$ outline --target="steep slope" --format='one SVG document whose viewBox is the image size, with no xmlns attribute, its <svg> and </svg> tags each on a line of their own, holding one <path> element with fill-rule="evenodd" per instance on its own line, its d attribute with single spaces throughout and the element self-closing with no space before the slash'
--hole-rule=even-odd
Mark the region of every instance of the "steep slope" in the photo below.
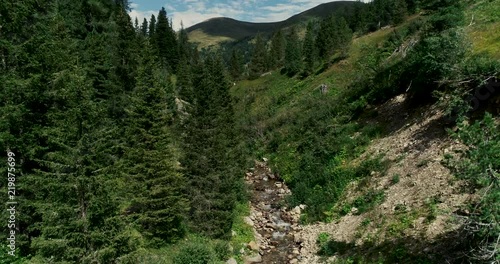
<svg viewBox="0 0 500 264">
<path fill-rule="evenodd" d="M 373 171 L 369 177 L 352 183 L 346 190 L 343 197 L 336 206 L 338 210 L 347 210 L 344 215 L 329 223 L 314 224 L 305 227 L 297 236 L 297 241 L 302 243 L 302 263 L 317 263 L 321 259 L 316 254 L 322 248 L 317 242 L 318 236 L 328 234 L 329 239 L 347 247 L 336 253 L 353 255 L 347 248 L 355 248 L 366 257 L 375 257 L 380 252 L 384 252 L 384 261 L 391 262 L 406 258 L 433 263 L 455 263 L 458 257 L 455 253 L 460 252 L 463 241 L 460 221 L 456 221 L 456 214 L 464 209 L 464 205 L 477 200 L 475 195 L 463 191 L 466 187 L 466 183 L 456 179 L 443 163 L 443 155 L 464 147 L 448 137 L 442 111 L 435 107 L 424 107 L 413 109 L 408 105 L 405 95 L 400 95 L 375 108 L 380 115 L 370 122 L 385 123 L 385 127 L 394 129 L 388 135 L 373 141 L 362 156 L 354 163 L 382 154 L 388 166 L 382 171 Z M 365 197 L 371 192 L 380 193 L 382 199 L 366 212 L 360 213 L 363 204 L 358 202 L 360 197 Z M 399 256 L 392 256 L 386 253 L 394 249 L 399 250 Z"/>
<path fill-rule="evenodd" d="M 302 215 L 303 230 L 295 233 L 294 238 L 300 249 L 299 263 L 421 263 L 465 263 L 475 252 L 469 252 L 470 224 L 475 213 L 470 206 L 479 204 L 484 193 L 472 187 L 474 183 L 459 178 L 447 161 L 456 152 L 464 154 L 468 148 L 459 140 L 450 136 L 449 129 L 459 131 L 446 117 L 442 105 L 432 101 L 420 104 L 413 99 L 406 86 L 395 95 L 367 104 L 367 94 L 358 95 L 357 101 L 351 97 L 364 71 L 374 75 L 370 79 L 386 83 L 397 74 L 398 61 L 405 60 L 406 53 L 417 40 L 418 33 L 408 37 L 396 46 L 375 55 L 377 50 L 383 49 L 396 33 L 406 31 L 427 18 L 416 14 L 400 26 L 380 30 L 354 40 L 347 59 L 343 59 L 303 80 L 292 79 L 275 72 L 252 81 L 241 81 L 231 90 L 237 101 L 236 110 L 240 127 L 244 128 L 258 158 L 267 157 L 274 172 L 286 182 L 294 194 L 289 200 L 293 207 L 304 201 L 310 204 L 319 204 L 328 199 L 336 200 L 334 204 L 321 206 L 315 212 L 308 208 Z M 499 0 L 473 2 L 466 10 L 465 17 L 474 21 L 461 28 L 473 45 L 466 60 L 480 56 L 498 66 L 498 12 Z M 500 121 L 499 94 L 495 93 L 481 103 L 485 106 L 473 114 L 481 116 L 486 109 L 496 116 L 497 128 Z M 358 109 L 357 104 L 362 105 L 354 117 L 345 115 L 343 110 L 347 108 Z M 374 61 L 381 61 L 387 71 L 372 68 Z M 498 71 L 492 71 L 490 79 L 499 78 Z M 319 91 L 323 85 L 329 88 L 326 94 Z M 492 135 L 498 139 L 498 129 Z M 313 180 L 318 184 L 308 186 Z M 341 195 L 333 193 L 340 189 Z"/>
</svg>

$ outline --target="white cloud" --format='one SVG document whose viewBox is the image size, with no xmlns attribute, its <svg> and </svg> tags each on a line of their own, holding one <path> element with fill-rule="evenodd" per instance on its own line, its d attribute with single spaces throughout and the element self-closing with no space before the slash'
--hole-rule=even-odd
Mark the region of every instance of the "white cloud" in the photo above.
<svg viewBox="0 0 500 264">
<path fill-rule="evenodd" d="M 270 6 L 266 6 L 261 8 L 261 9 L 273 12 L 286 12 L 291 14 L 291 15 L 295 14 L 299 12 L 305 11 L 302 7 L 297 5 L 281 4 L 276 4 L 278 5 Z"/>
<path fill-rule="evenodd" d="M 222 15 L 214 13 L 202 13 L 191 10 L 187 10 L 189 11 L 175 12 L 171 14 L 173 25 L 174 30 L 179 30 L 181 27 L 181 21 L 186 29 L 187 28 L 191 26 L 204 21 L 211 18 L 218 17 L 222 16 Z"/>
<path fill-rule="evenodd" d="M 139 22 L 141 25 L 143 20 L 145 17 L 148 22 L 153 14 L 156 16 L 158 12 L 159 11 L 154 11 L 152 10 L 148 11 L 144 11 L 134 10 L 134 9 L 129 12 L 129 16 L 131 17 L 132 21 L 135 21 L 135 18 L 137 18 Z"/>
<path fill-rule="evenodd" d="M 218 3 L 211 7 L 207 7 L 204 2 L 194 2 L 188 5 L 188 10 L 184 11 L 179 11 L 173 12 L 169 15 L 172 17 L 174 30 L 180 29 L 182 21 L 185 28 L 186 28 L 211 18 L 220 17 L 229 17 L 238 19 L 238 18 L 247 13 L 242 7 L 233 3 L 229 4 Z"/>
</svg>

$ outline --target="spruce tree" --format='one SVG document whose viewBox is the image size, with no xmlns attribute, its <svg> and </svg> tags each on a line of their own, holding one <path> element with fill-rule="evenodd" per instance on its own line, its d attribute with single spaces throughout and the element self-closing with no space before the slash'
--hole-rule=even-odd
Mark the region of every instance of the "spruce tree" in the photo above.
<svg viewBox="0 0 500 264">
<path fill-rule="evenodd" d="M 295 27 L 292 27 L 291 32 L 287 35 L 286 39 L 285 62 L 285 68 L 288 74 L 292 76 L 298 73 L 302 70 L 302 45 L 296 30 Z"/>
<path fill-rule="evenodd" d="M 262 35 L 263 34 L 257 34 L 253 51 L 253 55 L 251 60 L 249 64 L 249 78 L 253 79 L 257 78 L 263 73 L 267 70 L 267 64 L 266 66 L 267 58 L 267 54 L 266 43 Z"/>
<path fill-rule="evenodd" d="M 112 1 L 91 8 L 88 2 L 77 3 L 67 0 L 61 0 L 56 3 L 49 2 L 27 1 L 13 6 L 13 17 L 5 17 L 3 11 L 1 17 L 10 20 L 2 30 L 9 40 L 9 45 L 4 48 L 5 42 L 1 41 L 1 55 L 8 72 L 1 72 L 2 93 L 8 95 L 5 106 L 1 105 L 2 110 L 15 106 L 18 110 L 6 116 L 6 122 L 17 120 L 18 125 L 6 124 L 3 118 L 0 124 L 2 143 L 5 137 L 8 146 L 19 157 L 19 188 L 23 202 L 20 211 L 18 242 L 24 256 L 35 255 L 43 262 L 90 262 L 110 263 L 120 256 L 134 250 L 134 244 L 124 232 L 124 222 L 120 219 L 111 179 L 116 178 L 111 171 L 116 153 L 114 149 L 114 133 L 117 122 L 112 120 L 113 114 L 110 110 L 119 100 L 113 100 L 124 95 L 123 81 L 134 72 L 133 55 L 129 48 L 134 49 L 128 38 L 121 38 L 122 34 L 132 28 L 132 40 L 134 36 L 132 24 L 123 8 Z M 19 142 L 12 141 L 11 137 L 19 138 Z M 123 53 L 129 53 L 125 61 Z"/>
<path fill-rule="evenodd" d="M 306 73 L 311 74 L 314 70 L 317 59 L 317 51 L 315 43 L 315 36 L 316 34 L 314 21 L 313 23 L 312 21 L 308 23 L 306 34 L 304 40 L 302 49 L 304 60 L 304 66 Z"/>
<path fill-rule="evenodd" d="M 177 66 L 178 62 L 178 47 L 177 42 L 176 35 L 169 22 L 167 16 L 167 12 L 163 6 L 158 15 L 155 32 L 155 42 L 158 53 L 157 55 L 165 65 L 169 67 L 170 70 L 175 70 Z"/>
<path fill-rule="evenodd" d="M 391 18 L 392 16 L 392 18 L 391 22 L 395 25 L 402 23 L 405 19 L 408 13 L 408 8 L 407 4 L 405 0 L 393 0 L 393 8 L 391 9 L 392 13 Z"/>
<path fill-rule="evenodd" d="M 148 22 L 146 18 L 144 18 L 140 29 L 140 32 L 143 37 L 146 37 L 148 33 Z"/>
<path fill-rule="evenodd" d="M 200 76 L 194 78 L 194 103 L 190 117 L 183 132 L 184 144 L 184 156 L 181 163 L 185 170 L 185 174 L 189 180 L 190 214 L 191 229 L 214 238 L 228 237 L 232 223 L 232 212 L 234 205 L 237 178 L 239 174 L 238 167 L 238 160 L 241 155 L 236 155 L 236 143 L 233 112 L 229 90 L 230 85 L 226 77 L 223 63 L 220 58 L 209 56 L 203 63 Z"/>
<path fill-rule="evenodd" d="M 152 14 L 149 22 L 149 26 L 148 35 L 153 46 L 154 48 L 156 44 L 154 44 L 155 40 L 156 28 L 156 17 L 153 15 Z"/>
<path fill-rule="evenodd" d="M 334 49 L 334 35 L 336 34 L 335 29 L 335 18 L 332 16 L 322 19 L 320 26 L 320 29 L 318 33 L 316 44 L 319 55 L 323 60 L 328 60 L 333 53 Z"/>
<path fill-rule="evenodd" d="M 193 103 L 193 86 L 192 81 L 193 77 L 192 70 L 192 66 L 189 65 L 187 58 L 182 58 L 178 66 L 177 71 L 177 77 L 176 86 L 177 96 L 182 100 L 189 103 Z"/>
<path fill-rule="evenodd" d="M 284 64 L 285 53 L 286 41 L 284 36 L 282 30 L 278 30 L 278 31 L 274 33 L 271 41 L 270 56 L 269 54 L 270 60 L 270 68 L 281 68 Z"/>
<path fill-rule="evenodd" d="M 168 75 L 158 67 L 150 50 L 147 46 L 143 52 L 141 65 L 138 70 L 137 85 L 131 95 L 131 103 L 127 109 L 126 130 L 126 144 L 122 170 L 127 176 L 133 195 L 128 210 L 147 236 L 166 242 L 173 242 L 182 237 L 185 231 L 183 227 L 184 216 L 187 209 L 187 201 L 184 196 L 185 189 L 184 187 L 185 181 L 179 171 L 177 163 L 178 150 L 172 138 L 169 126 L 172 122 L 173 104 L 173 91 L 172 86 L 168 80 Z"/>
<path fill-rule="evenodd" d="M 342 58 L 343 57 L 347 56 L 347 55 L 351 46 L 353 34 L 351 29 L 350 29 L 346 20 L 342 17 L 341 17 L 336 20 L 336 26 L 335 31 L 336 29 L 335 49 L 336 49 L 340 50 Z"/>
<path fill-rule="evenodd" d="M 242 64 L 242 60 L 240 55 L 239 54 L 237 49 L 233 49 L 231 54 L 229 69 L 230 74 L 233 79 L 234 80 L 238 80 L 241 76 L 243 71 Z"/>
<path fill-rule="evenodd" d="M 370 20 L 369 13 L 368 8 L 369 10 L 369 5 L 364 3 L 360 1 L 358 1 L 359 3 L 354 6 L 354 12 L 352 20 L 351 18 L 350 28 L 354 31 L 359 32 L 359 34 L 364 34 L 368 29 L 368 23 Z"/>
<path fill-rule="evenodd" d="M 183 59 L 189 62 L 190 61 L 192 49 L 189 40 L 187 31 L 184 28 L 182 22 L 181 24 L 181 28 L 179 32 L 178 41 L 178 48 L 179 60 Z"/>
<path fill-rule="evenodd" d="M 329 61 L 332 55 L 333 55 L 340 50 L 344 56 L 346 54 L 349 48 L 352 41 L 352 31 L 349 27 L 345 19 L 341 17 L 330 16 L 330 17 L 323 19 L 321 23 L 320 30 L 317 37 L 316 46 L 318 50 L 320 57 L 324 60 Z"/>
</svg>

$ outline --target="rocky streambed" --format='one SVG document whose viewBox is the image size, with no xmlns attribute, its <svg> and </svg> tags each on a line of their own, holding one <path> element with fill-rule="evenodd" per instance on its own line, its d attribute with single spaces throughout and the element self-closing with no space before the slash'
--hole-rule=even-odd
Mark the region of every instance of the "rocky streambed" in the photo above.
<svg viewBox="0 0 500 264">
<path fill-rule="evenodd" d="M 246 246 L 258 254 L 246 257 L 245 264 L 254 263 L 278 264 L 295 263 L 299 263 L 301 259 L 301 239 L 299 239 L 299 233 L 301 228 L 298 224 L 301 211 L 306 206 L 298 206 L 294 208 L 287 208 L 285 201 L 286 196 L 290 195 L 290 191 L 286 185 L 275 175 L 267 165 L 267 159 L 262 162 L 256 161 L 255 168 L 246 174 L 245 180 L 249 185 L 252 191 L 250 216 L 245 218 L 245 222 L 254 228 L 256 241 L 251 242 Z"/>
</svg>

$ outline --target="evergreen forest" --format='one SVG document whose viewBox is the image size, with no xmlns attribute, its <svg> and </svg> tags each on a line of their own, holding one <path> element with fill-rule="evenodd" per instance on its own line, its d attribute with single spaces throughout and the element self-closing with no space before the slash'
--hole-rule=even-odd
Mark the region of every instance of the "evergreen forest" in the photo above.
<svg viewBox="0 0 500 264">
<path fill-rule="evenodd" d="M 219 47 L 199 48 L 185 28 L 175 31 L 165 7 L 144 21 L 132 20 L 128 0 L 9 0 L 0 2 L 0 146 L 3 154 L 1 198 L 8 210 L 1 210 L 0 263 L 157 263 L 180 264 L 249 263 L 248 252 L 263 255 L 264 251 L 250 247 L 255 232 L 245 219 L 252 211 L 252 190 L 244 175 L 256 167 L 254 160 L 265 160 L 269 167 L 292 192 L 279 205 L 289 208 L 301 206 L 300 225 L 337 222 L 346 216 L 367 215 L 389 197 L 387 193 L 406 177 L 393 172 L 387 188 L 368 187 L 346 192 L 354 182 L 368 186 L 373 176 L 387 175 L 391 165 L 412 156 L 411 152 L 401 154 L 401 160 L 368 153 L 369 145 L 410 125 L 402 124 L 395 129 L 389 118 L 375 108 L 404 94 L 409 116 L 434 107 L 442 114 L 444 136 L 436 140 L 458 142 L 464 147 L 444 152 L 439 163 L 453 175 L 453 182 L 464 182 L 462 192 L 476 195 L 452 212 L 439 209 L 439 197 L 428 197 L 420 203 L 424 209 L 394 208 L 396 223 L 373 214 L 360 221 L 360 227 L 386 229 L 385 235 L 367 238 L 360 230 L 358 238 L 368 241 L 360 247 L 335 240 L 331 234 L 321 233 L 314 242 L 324 263 L 455 263 L 495 263 L 500 260 L 500 107 L 498 78 L 500 70 L 499 0 L 375 0 L 368 3 L 355 2 L 324 17 L 319 17 L 233 42 L 224 42 Z M 456 213 L 461 220 L 460 240 L 446 249 L 444 240 L 437 240 L 420 252 L 413 252 L 406 233 L 422 215 L 426 224 L 436 223 L 440 214 Z M 423 170 L 433 160 L 415 162 Z"/>
</svg>

